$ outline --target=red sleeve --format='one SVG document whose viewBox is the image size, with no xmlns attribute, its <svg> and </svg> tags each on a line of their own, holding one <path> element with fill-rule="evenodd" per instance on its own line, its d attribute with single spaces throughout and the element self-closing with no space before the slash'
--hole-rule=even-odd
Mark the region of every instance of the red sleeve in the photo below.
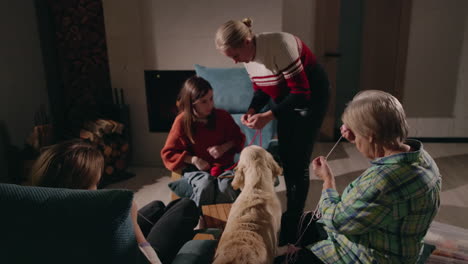
<svg viewBox="0 0 468 264">
<path fill-rule="evenodd" d="M 234 145 L 230 150 L 230 151 L 234 151 L 234 153 L 239 153 L 243 148 L 246 140 L 245 136 L 240 129 L 240 128 L 235 122 L 231 115 L 227 112 L 225 110 L 223 116 L 223 120 L 226 133 L 226 142 L 233 140 Z"/>
<path fill-rule="evenodd" d="M 310 84 L 305 69 L 307 68 L 314 67 L 316 63 L 316 57 L 304 43 L 300 39 L 296 38 L 296 41 L 299 53 L 299 57 L 297 58 L 285 68 L 281 71 L 284 77 L 288 88 L 289 87 L 290 91 L 286 98 L 279 104 L 272 108 L 273 114 L 278 117 L 282 111 L 296 107 L 302 107 L 306 102 L 310 100 L 311 95 Z"/>
<path fill-rule="evenodd" d="M 290 89 L 290 94 L 298 94 L 304 96 L 309 101 L 311 93 L 309 81 L 305 69 L 307 67 L 313 67 L 316 63 L 316 57 L 306 45 L 300 39 L 296 37 L 297 51 L 298 49 L 299 56 L 295 58 L 290 56 L 291 62 L 288 66 L 281 70 L 286 81 L 287 85 Z"/>
<path fill-rule="evenodd" d="M 309 82 L 302 62 L 299 58 L 296 60 L 285 69 L 283 70 L 283 74 L 285 78 L 287 85 L 290 89 L 290 94 L 300 94 L 304 96 L 308 101 L 310 97 L 310 88 Z"/>
<path fill-rule="evenodd" d="M 253 88 L 254 92 L 260 90 L 261 90 L 259 86 L 250 78 Z"/>
<path fill-rule="evenodd" d="M 176 117 L 176 118 L 168 135 L 165 145 L 161 151 L 161 157 L 164 164 L 167 169 L 173 171 L 181 167 L 185 164 L 184 160 L 185 156 L 189 154 L 187 150 L 190 146 L 190 142 L 183 131 L 183 122 L 182 113 Z"/>
</svg>

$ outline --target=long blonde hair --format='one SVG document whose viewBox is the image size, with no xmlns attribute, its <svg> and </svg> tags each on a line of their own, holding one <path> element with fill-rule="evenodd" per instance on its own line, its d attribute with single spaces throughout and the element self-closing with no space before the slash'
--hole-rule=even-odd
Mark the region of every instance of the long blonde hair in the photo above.
<svg viewBox="0 0 468 264">
<path fill-rule="evenodd" d="M 388 93 L 377 90 L 367 90 L 358 93 L 348 105 L 345 110 L 342 116 L 342 121 L 353 131 L 360 135 L 373 138 L 380 145 L 390 148 L 397 146 L 407 138 L 408 132 L 408 126 L 404 110 L 400 102 L 395 97 Z"/>
<path fill-rule="evenodd" d="M 230 48 L 238 48 L 242 46 L 244 40 L 249 39 L 253 39 L 254 37 L 251 29 L 252 25 L 252 20 L 249 18 L 245 18 L 241 21 L 229 20 L 219 27 L 216 33 L 215 38 L 215 44 L 217 49 L 222 50 L 226 50 Z"/>
<path fill-rule="evenodd" d="M 212 88 L 209 82 L 203 78 L 198 76 L 192 76 L 185 81 L 183 86 L 179 94 L 178 99 L 177 105 L 179 110 L 179 113 L 183 113 L 183 128 L 186 135 L 191 142 L 194 143 L 194 133 L 195 133 L 193 125 L 196 119 L 194 104 L 195 102 L 206 95 Z"/>
<path fill-rule="evenodd" d="M 51 146 L 42 153 L 34 164 L 31 171 L 32 183 L 37 186 L 76 189 L 88 189 L 93 186 L 97 185 L 101 177 L 104 165 L 104 159 L 100 151 L 91 144 L 79 139 L 74 139 Z"/>
</svg>

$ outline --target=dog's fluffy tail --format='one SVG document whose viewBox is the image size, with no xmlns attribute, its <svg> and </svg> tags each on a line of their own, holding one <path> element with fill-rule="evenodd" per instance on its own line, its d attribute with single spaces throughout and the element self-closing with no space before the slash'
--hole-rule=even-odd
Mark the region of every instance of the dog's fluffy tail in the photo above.
<svg viewBox="0 0 468 264">
<path fill-rule="evenodd" d="M 216 251 L 215 258 L 213 264 L 260 264 L 272 262 L 269 259 L 269 255 L 266 248 L 260 235 L 254 232 L 250 231 L 242 231 L 238 233 L 249 233 L 239 236 L 243 238 L 237 239 L 224 240 L 221 237 L 220 246 Z"/>
<path fill-rule="evenodd" d="M 268 263 L 266 249 L 263 247 L 255 247 L 244 244 L 229 248 L 224 248 L 224 250 L 217 250 L 213 264 L 257 264 Z"/>
</svg>

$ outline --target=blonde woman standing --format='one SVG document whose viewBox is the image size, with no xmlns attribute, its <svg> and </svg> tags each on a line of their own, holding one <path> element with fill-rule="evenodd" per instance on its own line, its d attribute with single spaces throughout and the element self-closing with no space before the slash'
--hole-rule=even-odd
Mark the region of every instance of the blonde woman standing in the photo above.
<svg viewBox="0 0 468 264">
<path fill-rule="evenodd" d="M 230 20 L 219 27 L 216 33 L 215 42 L 217 49 L 224 55 L 232 59 L 235 63 L 242 62 L 248 72 L 254 88 L 254 96 L 246 113 L 240 120 L 246 126 L 253 129 L 260 129 L 273 119 L 278 119 L 278 129 L 279 154 L 283 167 L 287 193 L 287 211 L 283 214 L 280 240 L 281 244 L 295 241 L 296 223 L 303 211 L 309 188 L 309 165 L 314 142 L 317 136 L 326 112 L 329 98 L 329 83 L 327 75 L 317 62 L 315 56 L 305 44 L 297 36 L 284 32 L 278 32 L 254 34 L 252 30 L 252 20 L 246 19 L 240 21 Z M 269 112 L 259 113 L 271 98 L 276 103 Z"/>
</svg>

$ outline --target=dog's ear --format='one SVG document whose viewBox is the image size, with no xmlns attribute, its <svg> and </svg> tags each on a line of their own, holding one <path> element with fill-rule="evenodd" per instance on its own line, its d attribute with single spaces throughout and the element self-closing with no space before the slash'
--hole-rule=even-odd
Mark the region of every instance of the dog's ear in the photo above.
<svg viewBox="0 0 468 264">
<path fill-rule="evenodd" d="M 269 163 L 268 164 L 270 165 L 268 165 L 272 172 L 272 175 L 273 179 L 282 175 L 283 170 L 274 159 L 272 156 Z"/>
<path fill-rule="evenodd" d="M 231 184 L 234 190 L 242 189 L 244 186 L 245 179 L 244 172 L 245 167 L 239 164 L 236 168 L 234 178 Z"/>
</svg>

